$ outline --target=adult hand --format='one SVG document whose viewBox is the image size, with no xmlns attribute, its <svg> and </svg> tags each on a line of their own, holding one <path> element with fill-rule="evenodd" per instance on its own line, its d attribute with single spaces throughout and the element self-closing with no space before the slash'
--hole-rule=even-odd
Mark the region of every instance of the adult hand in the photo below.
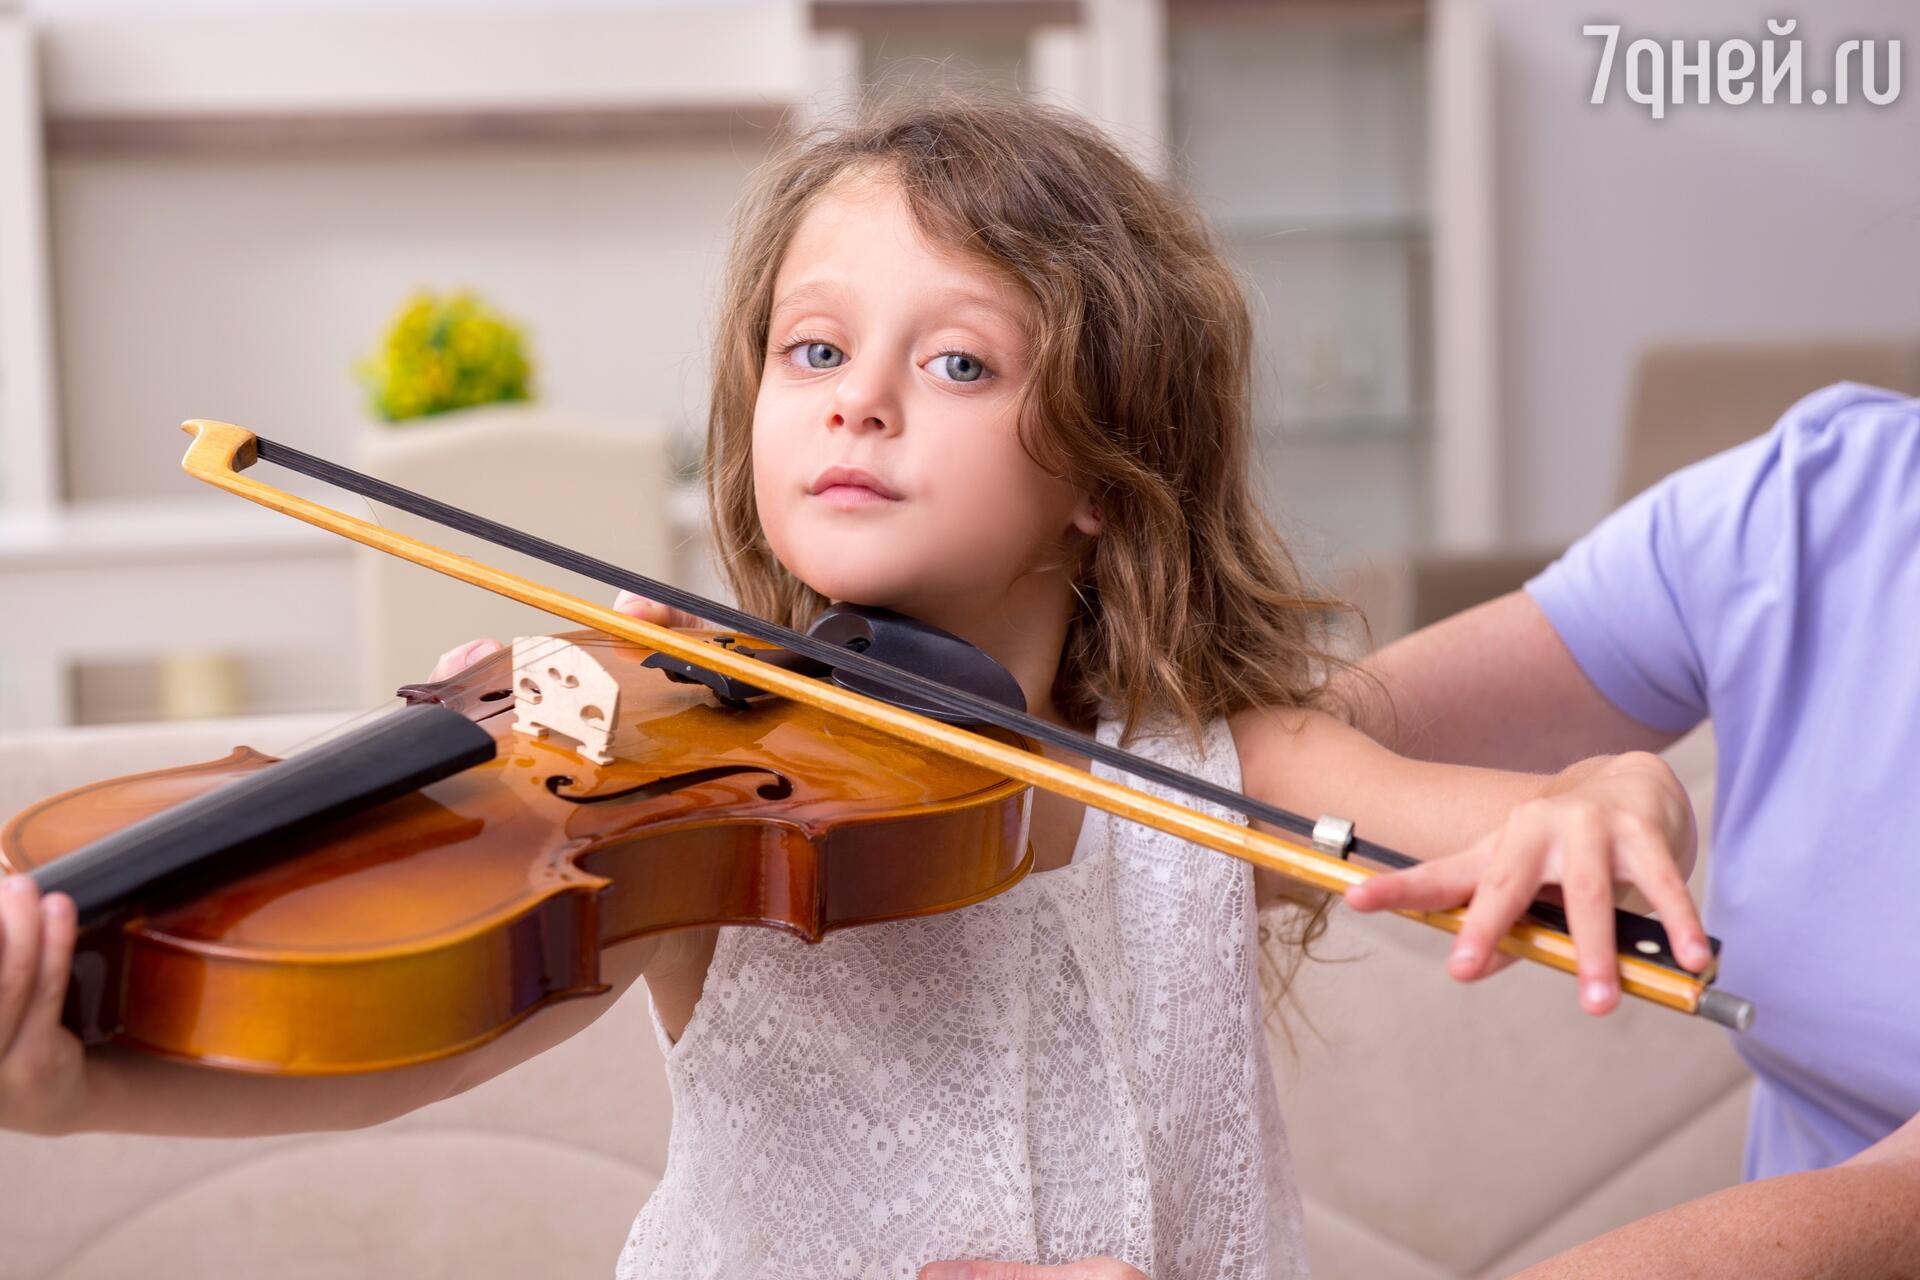
<svg viewBox="0 0 1920 1280">
<path fill-rule="evenodd" d="M 687 613 L 623 590 L 618 593 L 613 606 L 615 610 L 646 621 L 669 627 L 698 627 L 704 625 L 702 621 Z M 501 643 L 489 637 L 467 642 L 441 655 L 429 677 L 430 681 L 443 680 L 500 650 Z"/>
<path fill-rule="evenodd" d="M 687 627 L 700 627 L 708 624 L 690 614 L 622 589 L 617 595 L 613 606 L 614 610 L 651 623 L 672 628 Z"/>
<path fill-rule="evenodd" d="M 441 655 L 428 678 L 431 683 L 447 679 L 460 671 L 500 650 L 504 646 L 489 637 L 467 642 Z"/>
<path fill-rule="evenodd" d="M 1145 1273 L 1112 1257 L 1094 1257 L 1059 1265 L 1040 1265 L 987 1261 L 942 1261 L 926 1265 L 918 1272 L 918 1280 L 1149 1280 Z"/>
</svg>

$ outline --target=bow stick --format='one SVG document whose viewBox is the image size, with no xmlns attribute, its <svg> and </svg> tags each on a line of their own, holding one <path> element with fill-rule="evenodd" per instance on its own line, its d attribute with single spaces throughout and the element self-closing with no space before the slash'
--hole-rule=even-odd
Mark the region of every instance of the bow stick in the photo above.
<svg viewBox="0 0 1920 1280">
<path fill-rule="evenodd" d="M 977 765 L 1335 893 L 1378 873 L 1345 860 L 1350 852 L 1398 868 L 1418 860 L 1353 837 L 1350 823 L 1324 818 L 1310 825 L 1304 818 L 919 676 L 359 474 L 220 421 L 190 420 L 181 427 L 194 437 L 182 462 L 188 474 L 263 506 L 547 612 Z M 606 608 L 324 506 L 241 474 L 259 460 L 269 461 L 731 627 L 910 693 L 925 701 L 1102 759 L 1120 768 L 1308 835 L 1318 846 L 1254 830 L 893 705 Z M 1742 1031 L 1752 1023 L 1752 1002 L 1712 987 L 1713 966 L 1698 977 L 1679 966 L 1657 922 L 1617 911 L 1621 989 L 1633 996 Z M 1575 974 L 1575 948 L 1564 926 L 1564 913 L 1537 902 L 1497 943 L 1500 952 Z M 1466 914 L 1459 908 L 1442 911 L 1402 910 L 1396 914 L 1457 934 Z"/>
</svg>

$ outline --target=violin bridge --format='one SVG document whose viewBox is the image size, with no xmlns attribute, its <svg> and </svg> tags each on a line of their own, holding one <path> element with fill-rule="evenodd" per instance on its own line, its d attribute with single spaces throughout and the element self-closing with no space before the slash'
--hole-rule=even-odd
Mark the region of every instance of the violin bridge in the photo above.
<svg viewBox="0 0 1920 1280">
<path fill-rule="evenodd" d="M 578 645 L 548 637 L 517 637 L 513 643 L 515 731 L 540 740 L 556 734 L 572 742 L 579 755 L 601 765 L 612 763 L 618 719 L 619 684 L 597 659 Z"/>
</svg>

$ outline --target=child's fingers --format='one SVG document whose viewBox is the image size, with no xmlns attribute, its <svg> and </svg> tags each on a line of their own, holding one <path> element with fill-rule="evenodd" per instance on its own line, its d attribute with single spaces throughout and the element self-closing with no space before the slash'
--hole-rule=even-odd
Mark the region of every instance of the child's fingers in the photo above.
<svg viewBox="0 0 1920 1280">
<path fill-rule="evenodd" d="M 1704 970 L 1712 962 L 1712 951 L 1697 909 L 1673 859 L 1662 845 L 1641 830 L 1628 830 L 1621 835 L 1620 847 L 1632 879 L 1657 912 L 1677 958 L 1688 968 L 1696 972 Z"/>
<path fill-rule="evenodd" d="M 1367 912 L 1382 910 L 1442 910 L 1468 901 L 1479 881 L 1484 854 L 1477 843 L 1473 848 L 1460 854 L 1433 860 L 1414 867 L 1374 876 L 1349 887 L 1345 892 L 1346 903 L 1356 911 Z"/>
<path fill-rule="evenodd" d="M 1377 875 L 1348 888 L 1344 896 L 1353 909 L 1363 912 L 1382 910 L 1443 910 L 1471 900 L 1500 833 L 1495 832 L 1483 837 L 1464 852 L 1400 871 Z M 1512 965 L 1514 958 L 1496 950 L 1492 950 L 1478 976 L 1490 976 Z"/>
<path fill-rule="evenodd" d="M 1574 940 L 1580 1004 L 1588 1012 L 1595 1015 L 1609 1012 L 1619 1000 L 1619 975 L 1614 924 L 1612 837 L 1597 813 L 1582 810 L 1560 826 L 1557 836 L 1561 854 L 1562 905 Z"/>
<path fill-rule="evenodd" d="M 77 929 L 77 915 L 74 901 L 63 892 L 45 895 L 40 904 L 41 930 L 40 962 L 35 986 L 16 1040 L 18 1046 L 29 1047 L 61 1031 L 60 1020 L 68 984 Z"/>
<path fill-rule="evenodd" d="M 38 888 L 29 876 L 15 873 L 0 880 L 0 1058 L 4 1058 L 13 1043 L 36 982 L 41 944 Z"/>
<path fill-rule="evenodd" d="M 1459 981 L 1471 981 L 1484 976 L 1498 942 L 1530 904 L 1540 883 L 1540 865 L 1545 856 L 1544 831 L 1521 810 L 1494 835 L 1493 847 L 1448 961 L 1449 973 Z"/>
</svg>

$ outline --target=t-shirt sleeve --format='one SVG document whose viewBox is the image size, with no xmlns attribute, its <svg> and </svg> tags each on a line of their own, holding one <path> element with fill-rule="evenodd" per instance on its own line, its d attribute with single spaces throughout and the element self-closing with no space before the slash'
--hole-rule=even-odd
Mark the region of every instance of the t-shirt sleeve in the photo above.
<svg viewBox="0 0 1920 1280">
<path fill-rule="evenodd" d="M 1684 733 L 1710 714 L 1711 673 L 1707 656 L 1713 638 L 1752 614 L 1751 597 L 1772 583 L 1791 584 L 1801 572 L 1797 557 L 1819 553 L 1805 537 L 1807 490 L 1817 476 L 1820 503 L 1838 512 L 1850 507 L 1850 488 L 1872 483 L 1875 464 L 1865 443 L 1845 449 L 1834 419 L 1861 407 L 1902 402 L 1896 393 L 1844 382 L 1803 397 L 1767 434 L 1669 476 L 1622 506 L 1525 586 L 1586 675 L 1619 710 L 1660 731 Z"/>
</svg>

